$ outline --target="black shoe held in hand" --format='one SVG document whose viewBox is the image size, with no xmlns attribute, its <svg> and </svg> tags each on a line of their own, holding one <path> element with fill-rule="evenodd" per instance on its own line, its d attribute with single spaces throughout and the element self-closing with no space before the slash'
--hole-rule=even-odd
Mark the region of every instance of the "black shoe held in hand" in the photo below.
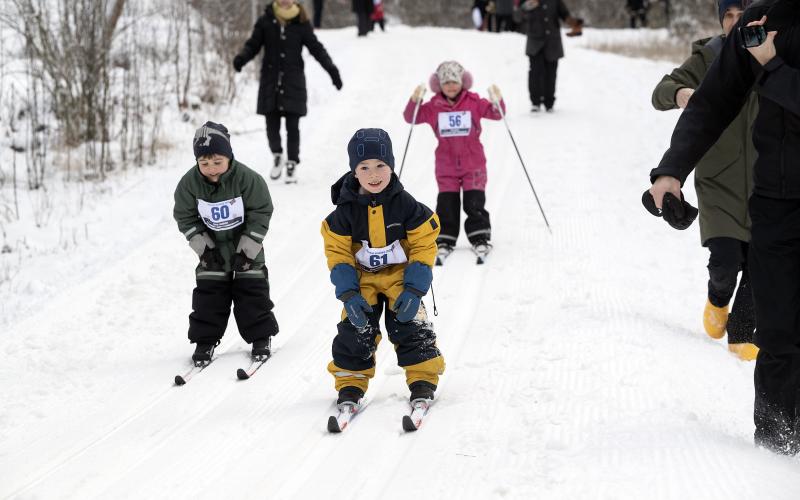
<svg viewBox="0 0 800 500">
<path fill-rule="evenodd" d="M 665 193 L 662 202 L 662 209 L 658 209 L 655 204 L 652 194 L 648 190 L 643 193 L 642 199 L 642 203 L 649 213 L 658 217 L 663 217 L 668 224 L 672 227 L 679 230 L 684 230 L 688 228 L 698 215 L 698 210 L 684 200 L 682 192 L 680 200 L 671 193 Z"/>
</svg>

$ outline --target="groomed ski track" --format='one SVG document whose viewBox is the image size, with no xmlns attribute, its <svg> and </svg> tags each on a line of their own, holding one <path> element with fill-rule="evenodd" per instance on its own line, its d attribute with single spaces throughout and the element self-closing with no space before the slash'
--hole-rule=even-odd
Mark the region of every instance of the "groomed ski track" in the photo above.
<svg viewBox="0 0 800 500">
<path fill-rule="evenodd" d="M 301 121 L 302 145 L 298 186 L 269 183 L 276 210 L 265 246 L 280 333 L 273 342 L 274 355 L 250 381 L 236 381 L 235 370 L 247 364 L 249 350 L 231 323 L 214 363 L 184 387 L 172 387 L 172 378 L 187 366 L 191 347 L 184 338 L 193 282 L 193 256 L 171 221 L 172 189 L 191 162 L 188 146 L 193 126 L 176 123 L 185 146 L 143 183 L 135 178 L 117 199 L 104 199 L 109 218 L 121 220 L 146 196 L 150 212 L 136 220 L 137 239 L 114 227 L 106 236 L 126 243 L 123 248 L 93 244 L 94 256 L 67 256 L 74 268 L 59 291 L 27 307 L 7 328 L 0 371 L 6 405 L 0 413 L 0 498 L 620 498 L 787 499 L 800 497 L 799 463 L 752 447 L 752 365 L 739 362 L 701 333 L 700 316 L 704 301 L 706 252 L 698 246 L 697 226 L 680 234 L 645 213 L 639 203 L 648 171 L 660 158 L 677 115 L 650 110 L 649 91 L 671 65 L 602 54 L 566 44 L 567 56 L 560 64 L 557 113 L 532 117 L 527 108 L 525 38 L 514 34 L 492 35 L 459 30 L 388 26 L 389 32 L 356 40 L 354 30 L 331 30 L 318 33 L 342 72 L 345 88 L 338 94 L 314 60 L 306 54 L 310 115 Z M 495 247 L 485 266 L 477 266 L 462 234 L 459 247 L 433 275 L 439 317 L 425 298 L 447 365 L 435 403 L 418 433 L 406 434 L 400 426 L 409 395 L 388 340 L 382 341 L 368 406 L 342 435 L 328 435 L 325 426 L 335 395 L 326 366 L 340 308 L 328 279 L 318 225 L 331 208 L 329 187 L 346 169 L 345 143 L 359 126 L 382 126 L 391 132 L 398 167 L 408 131 L 400 115 L 410 92 L 444 59 L 458 59 L 474 74 L 478 93 L 497 82 L 509 104 L 508 120 L 554 231 L 548 234 L 502 122 L 484 122 L 483 142 L 489 162 L 488 203 Z M 256 86 L 253 79 L 234 108 L 194 120 L 216 119 L 231 127 L 236 158 L 266 174 L 268 159 L 261 117 L 253 116 Z M 402 181 L 416 198 L 434 207 L 433 133 L 425 125 L 415 129 Z"/>
</svg>

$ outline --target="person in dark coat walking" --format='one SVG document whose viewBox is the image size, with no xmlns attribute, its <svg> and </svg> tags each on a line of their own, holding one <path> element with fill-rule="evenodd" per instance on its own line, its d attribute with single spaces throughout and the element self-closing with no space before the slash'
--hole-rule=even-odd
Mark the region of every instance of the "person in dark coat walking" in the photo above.
<svg viewBox="0 0 800 500">
<path fill-rule="evenodd" d="M 747 203 L 752 191 L 753 165 L 757 155 L 750 134 L 758 109 L 757 93 L 751 93 L 738 116 L 696 166 L 694 182 L 700 211 L 699 219 L 701 242 L 710 252 L 708 267 L 709 274 L 707 299 L 703 315 L 703 323 L 707 334 L 714 339 L 722 339 L 727 329 L 729 350 L 743 360 L 754 360 L 759 349 L 752 344 L 755 322 L 747 261 L 750 236 L 750 219 L 747 213 Z M 743 13 L 741 0 L 718 0 L 718 15 L 724 34 L 694 42 L 691 56 L 670 74 L 663 77 L 653 92 L 652 101 L 654 107 L 659 110 L 685 108 L 714 60 L 722 49 L 726 38 Z M 729 304 L 736 291 L 736 296 L 729 315 Z M 737 290 L 737 280 L 741 271 L 741 279 Z"/>
<path fill-rule="evenodd" d="M 494 30 L 495 32 L 508 31 L 513 31 L 513 22 L 514 0 L 495 0 L 495 23 Z"/>
<path fill-rule="evenodd" d="M 626 0 L 626 10 L 630 19 L 630 27 L 634 29 L 636 28 L 637 20 L 638 19 L 641 27 L 647 27 L 647 13 L 650 7 L 648 0 Z"/>
<path fill-rule="evenodd" d="M 526 0 L 521 6 L 525 20 L 527 31 L 526 53 L 529 58 L 529 76 L 528 83 L 533 112 L 538 112 L 543 104 L 548 112 L 552 112 L 555 99 L 555 92 L 558 61 L 564 54 L 560 31 L 560 21 L 564 21 L 572 29 L 566 36 L 580 36 L 582 32 L 583 20 L 572 17 L 563 0 Z"/>
<path fill-rule="evenodd" d="M 800 153 L 800 6 L 795 0 L 759 0 L 746 9 L 681 116 L 673 133 L 670 146 L 658 166 L 650 172 L 651 187 L 647 192 L 663 218 L 676 228 L 688 227 L 687 208 L 681 201 L 681 186 L 696 164 L 738 114 L 755 88 L 759 96 L 759 111 L 751 133 L 758 155 L 754 168 L 754 188 L 748 204 L 752 224 L 748 261 L 757 325 L 754 342 L 759 348 L 754 373 L 754 439 L 757 444 L 780 454 L 795 455 L 800 453 L 800 304 L 800 170 L 797 166 Z M 745 49 L 739 27 L 761 25 L 767 32 L 767 38 L 759 45 Z M 664 276 L 675 271 L 664 268 Z M 655 272 L 651 278 L 656 281 L 660 278 Z"/>
<path fill-rule="evenodd" d="M 343 87 L 339 72 L 325 48 L 315 35 L 304 8 L 294 0 L 276 0 L 267 5 L 265 13 L 258 19 L 251 35 L 240 52 L 233 60 L 234 69 L 238 72 L 264 48 L 257 107 L 257 113 L 265 116 L 269 146 L 274 156 L 270 178 L 275 180 L 281 177 L 284 166 L 280 132 L 281 118 L 285 118 L 287 139 L 286 183 L 296 182 L 296 167 L 300 161 L 299 154 L 300 139 L 299 128 L 299 119 L 307 114 L 307 93 L 302 50 L 304 46 L 329 74 L 337 91 Z"/>
<path fill-rule="evenodd" d="M 357 15 L 358 37 L 366 36 L 370 30 L 371 24 L 371 15 L 374 9 L 373 0 L 352 0 L 352 11 Z"/>
</svg>

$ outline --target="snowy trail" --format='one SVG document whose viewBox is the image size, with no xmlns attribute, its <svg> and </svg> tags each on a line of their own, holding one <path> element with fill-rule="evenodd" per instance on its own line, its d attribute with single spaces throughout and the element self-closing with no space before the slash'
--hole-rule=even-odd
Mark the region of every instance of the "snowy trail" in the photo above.
<svg viewBox="0 0 800 500">
<path fill-rule="evenodd" d="M 344 89 L 337 93 L 325 72 L 307 55 L 310 115 L 302 121 L 300 184 L 269 183 L 276 210 L 265 246 L 280 333 L 274 340 L 275 355 L 250 381 L 236 381 L 235 370 L 247 363 L 248 349 L 231 322 L 214 364 L 181 389 L 171 385 L 192 352 L 185 336 L 195 260 L 171 221 L 172 188 L 192 161 L 183 149 L 175 152 L 143 185 L 135 177 L 104 201 L 103 240 L 64 257 L 65 281 L 48 299 L 0 297 L 27 310 L 11 321 L 1 346 L 4 408 L 0 409 L 0 498 L 478 498 L 797 498 L 800 494 L 797 460 L 778 457 L 752 447 L 752 366 L 728 356 L 724 344 L 706 338 L 699 323 L 705 288 L 705 251 L 699 247 L 696 227 L 679 234 L 645 213 L 639 203 L 649 169 L 660 158 L 677 115 L 650 110 L 649 91 L 670 65 L 581 50 L 566 42 L 567 57 L 560 63 L 557 113 L 532 117 L 527 108 L 527 65 L 523 37 L 444 29 L 395 27 L 385 34 L 357 40 L 351 29 L 319 32 L 343 75 Z M 405 435 L 399 421 L 408 406 L 404 375 L 386 338 L 382 342 L 365 412 L 341 435 L 328 435 L 324 426 L 335 396 L 326 367 L 340 307 L 329 282 L 319 232 L 320 222 L 331 209 L 329 187 L 347 169 L 346 144 L 356 127 L 382 126 L 391 132 L 398 166 L 409 129 L 400 115 L 410 93 L 444 59 L 458 59 L 473 73 L 479 94 L 492 82 L 500 85 L 509 107 L 508 120 L 554 232 L 548 233 L 502 122 L 484 121 L 483 143 L 489 160 L 488 209 L 492 217 L 495 248 L 486 265 L 477 267 L 462 235 L 461 246 L 433 276 L 439 317 L 425 298 L 447 365 L 434 407 L 419 432 Z M 236 157 L 265 173 L 269 162 L 261 117 L 251 115 L 257 87 L 249 84 L 235 107 L 210 118 L 232 125 Z M 415 128 L 402 182 L 419 199 L 433 208 L 437 191 L 432 169 L 435 140 L 427 125 Z M 124 219 L 148 199 L 131 229 L 111 222 Z M 178 143 L 187 145 L 192 126 L 179 125 Z M 359 69 L 369 59 L 370 73 Z"/>
</svg>

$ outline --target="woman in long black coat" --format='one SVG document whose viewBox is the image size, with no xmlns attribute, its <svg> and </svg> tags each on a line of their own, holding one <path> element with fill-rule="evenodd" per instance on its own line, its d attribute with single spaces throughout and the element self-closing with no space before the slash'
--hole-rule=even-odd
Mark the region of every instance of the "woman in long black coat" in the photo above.
<svg viewBox="0 0 800 500">
<path fill-rule="evenodd" d="M 358 36 L 366 36 L 370 30 L 370 16 L 374 9 L 373 0 L 352 0 L 352 11 L 357 15 Z"/>
<path fill-rule="evenodd" d="M 251 35 L 233 61 L 234 68 L 237 72 L 264 48 L 257 107 L 257 113 L 265 116 L 269 146 L 274 156 L 274 161 L 270 176 L 274 180 L 280 178 L 284 167 L 280 134 L 281 118 L 285 118 L 287 137 L 286 183 L 296 182 L 296 168 L 299 161 L 299 119 L 307 114 L 307 94 L 302 51 L 304 46 L 329 74 L 337 89 L 342 89 L 342 81 L 338 70 L 324 47 L 315 35 L 307 14 L 303 7 L 294 0 L 276 0 L 267 5 L 265 13 L 258 19 Z"/>
</svg>

